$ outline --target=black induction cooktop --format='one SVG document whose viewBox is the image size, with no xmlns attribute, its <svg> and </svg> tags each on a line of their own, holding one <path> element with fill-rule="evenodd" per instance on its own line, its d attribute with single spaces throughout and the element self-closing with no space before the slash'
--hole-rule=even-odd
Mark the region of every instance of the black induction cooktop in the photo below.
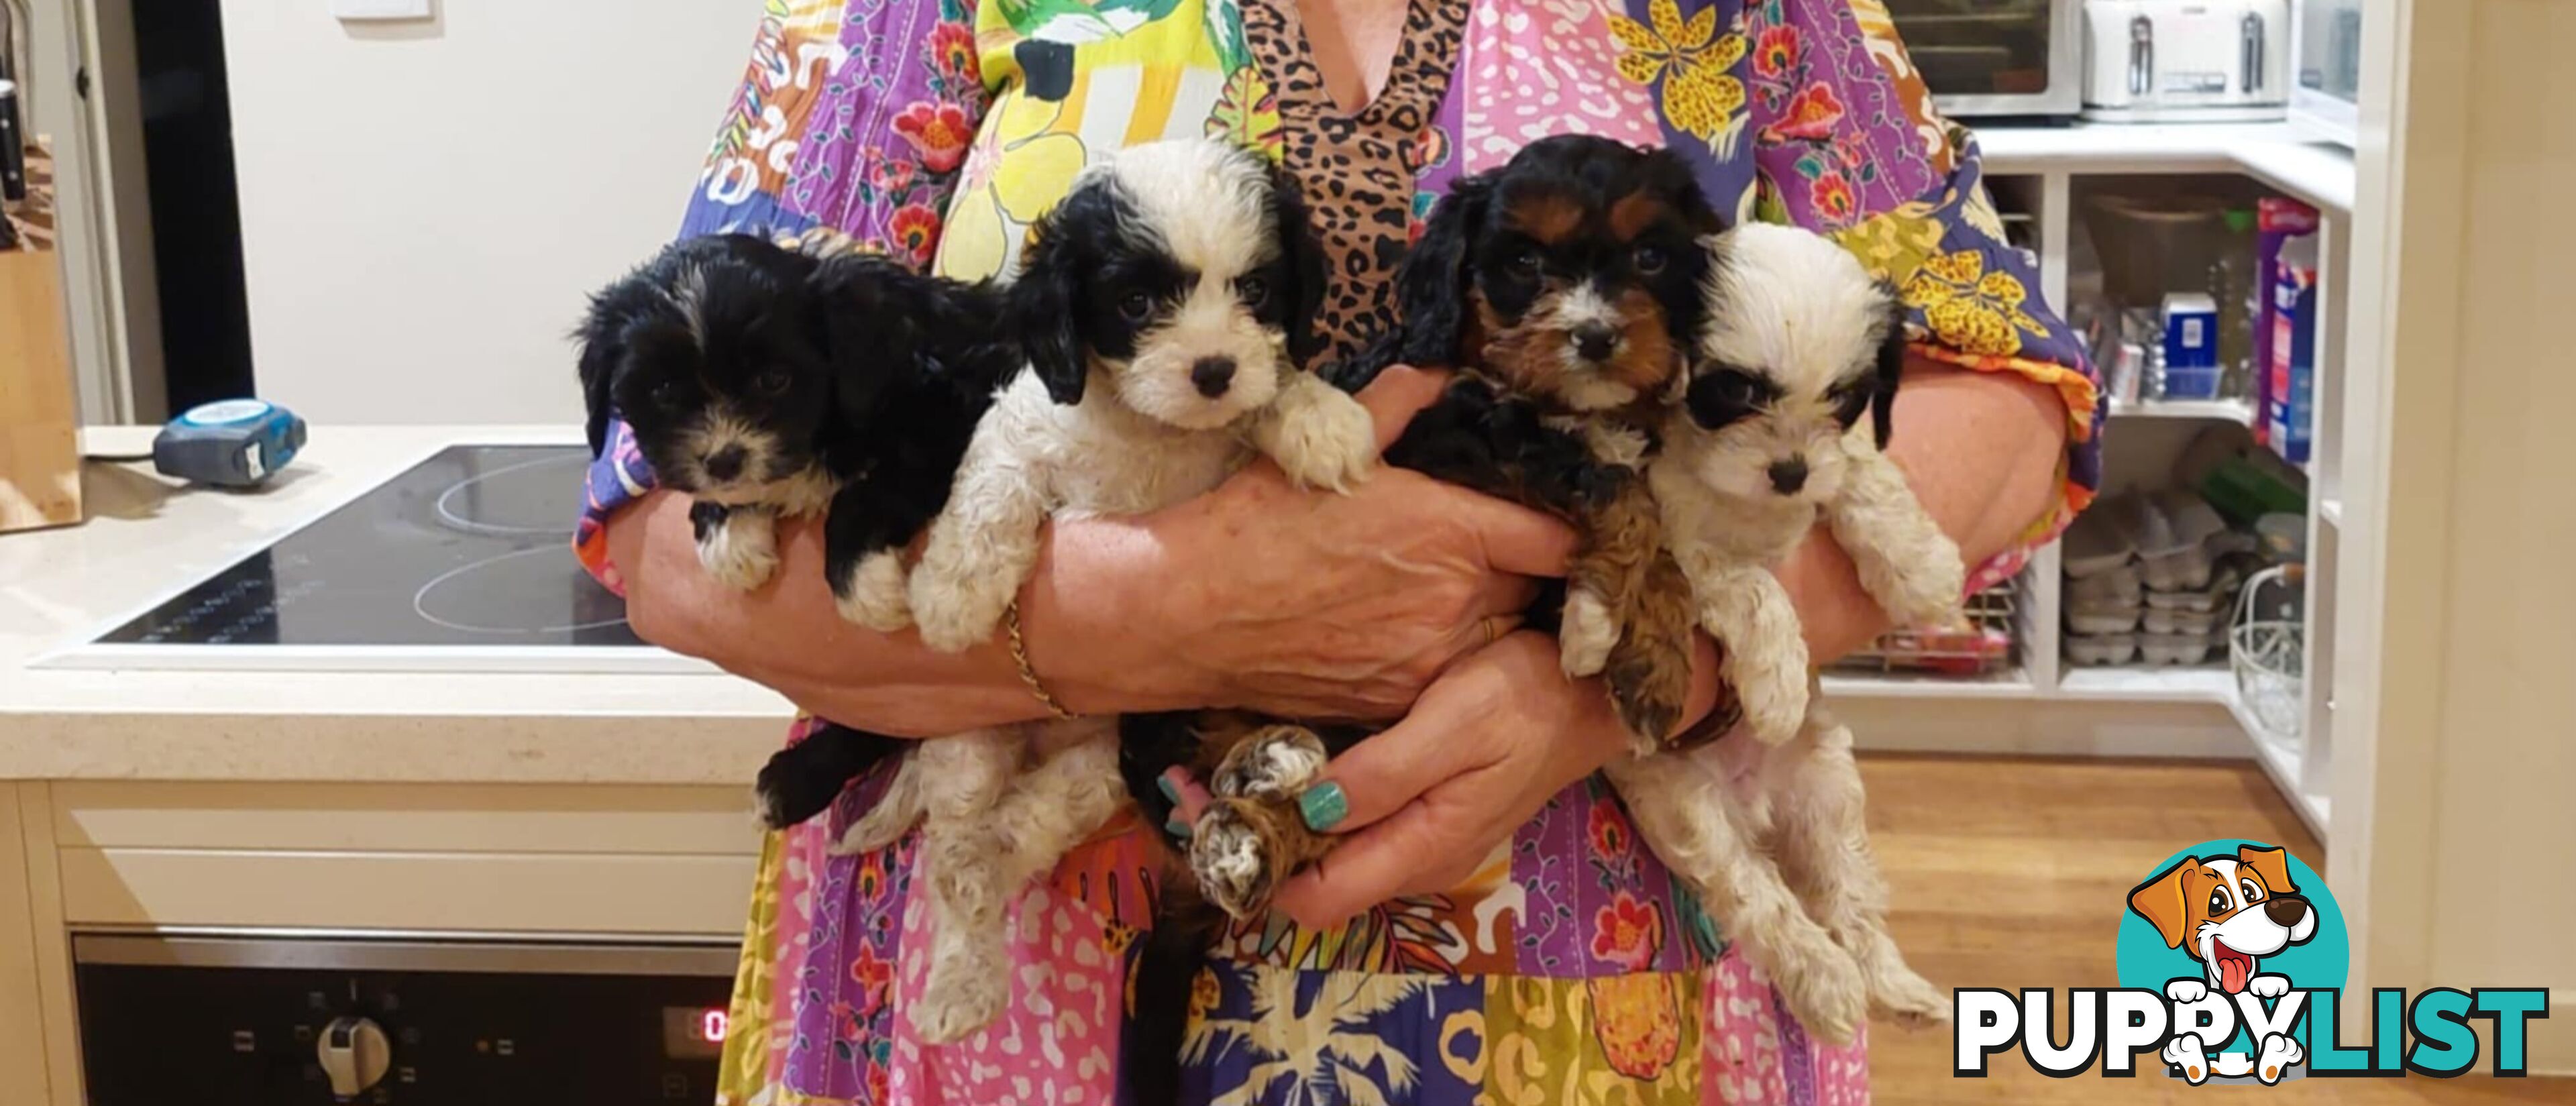
<svg viewBox="0 0 2576 1106">
<path fill-rule="evenodd" d="M 643 646 L 625 622 L 623 602 L 586 574 L 570 548 L 589 456 L 580 446 L 455 446 L 446 448 L 360 497 L 96 639 L 109 646 L 486 647 Z"/>
</svg>

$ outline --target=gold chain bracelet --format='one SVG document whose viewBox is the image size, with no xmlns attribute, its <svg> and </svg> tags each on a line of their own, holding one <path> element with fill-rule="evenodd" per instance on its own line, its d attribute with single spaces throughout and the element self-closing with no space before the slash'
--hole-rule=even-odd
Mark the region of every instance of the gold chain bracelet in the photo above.
<svg viewBox="0 0 2576 1106">
<path fill-rule="evenodd" d="M 1010 653 L 1016 665 L 1019 677 L 1031 694 L 1057 718 L 1069 720 L 1080 716 L 1065 707 L 1043 684 L 1035 672 L 1025 646 L 1018 603 L 1015 598 L 1006 609 L 1005 620 Z"/>
</svg>

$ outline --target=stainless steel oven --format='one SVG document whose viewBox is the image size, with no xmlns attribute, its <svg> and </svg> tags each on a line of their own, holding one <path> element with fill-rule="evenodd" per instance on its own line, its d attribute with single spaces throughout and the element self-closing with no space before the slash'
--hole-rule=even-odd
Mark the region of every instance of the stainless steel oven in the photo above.
<svg viewBox="0 0 2576 1106">
<path fill-rule="evenodd" d="M 602 943 L 269 933 L 79 934 L 74 937 L 75 985 L 90 1106 L 297 1106 L 360 1103 L 408 1106 L 645 1106 L 712 1102 L 737 948 L 728 944 Z"/>
<path fill-rule="evenodd" d="M 1956 117 L 2074 117 L 2082 108 L 2081 0 L 1885 0 L 1914 64 L 1946 114 Z"/>
</svg>

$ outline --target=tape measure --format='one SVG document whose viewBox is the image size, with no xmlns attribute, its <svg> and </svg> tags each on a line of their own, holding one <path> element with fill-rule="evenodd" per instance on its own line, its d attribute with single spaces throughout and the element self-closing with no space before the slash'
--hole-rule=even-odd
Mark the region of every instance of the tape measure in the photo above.
<svg viewBox="0 0 2576 1106">
<path fill-rule="evenodd" d="M 153 462 L 158 473 L 204 484 L 240 488 L 257 487 L 292 460 L 307 439 L 305 421 L 282 407 L 252 398 L 216 401 L 192 408 L 167 424 L 153 440 Z"/>
</svg>

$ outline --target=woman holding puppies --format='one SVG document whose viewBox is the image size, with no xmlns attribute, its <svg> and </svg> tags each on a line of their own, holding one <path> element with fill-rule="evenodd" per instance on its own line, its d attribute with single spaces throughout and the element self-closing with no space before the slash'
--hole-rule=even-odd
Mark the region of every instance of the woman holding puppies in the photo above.
<svg viewBox="0 0 2576 1106">
<path fill-rule="evenodd" d="M 1577 130 L 1675 151 L 1729 216 L 1793 221 L 1834 236 L 1920 309 L 1892 455 L 1986 583 L 2007 574 L 2086 502 L 2098 474 L 2094 389 L 2065 330 L 2036 299 L 2035 274 L 2002 242 L 1969 136 L 1938 119 L 1879 5 L 1861 0 L 1408 0 L 1098 0 L 1080 5 L 929 0 L 793 0 L 777 5 L 683 229 L 819 228 L 960 277 L 1011 271 L 1029 223 L 1107 148 L 1166 135 L 1214 133 L 1272 153 L 1306 190 L 1333 266 L 1323 320 L 1336 358 L 1391 321 L 1393 270 L 1432 199 L 1538 137 Z M 1303 803 L 1309 823 L 1348 836 L 1319 870 L 1295 881 L 1268 928 L 1228 935 L 1192 997 L 1184 1101 L 1465 1103 L 1476 1098 L 1677 1102 L 1834 1101 L 1865 1087 L 1865 1046 L 1812 1041 L 1726 948 L 1726 919 L 1704 917 L 1639 843 L 1596 769 L 1628 747 L 1601 691 L 1561 676 L 1554 639 L 1516 629 L 1541 577 L 1561 573 L 1572 536 L 1546 517 L 1392 470 L 1345 496 L 1302 492 L 1259 465 L 1198 500 L 1148 517 L 1056 524 L 1021 606 L 1027 656 L 1048 695 L 1082 714 L 1232 705 L 1292 716 L 1401 720 L 1337 761 Z M 870 794 L 864 781 L 832 812 L 766 843 L 725 1060 L 725 1102 L 1110 1102 L 1128 954 L 1147 919 L 1156 830 L 1118 820 L 1020 901 L 1012 1008 L 978 1039 L 933 1049 L 908 1038 L 897 948 L 910 939 L 908 845 L 849 859 L 823 850 Z M 777 583 L 744 596 L 698 571 L 684 499 L 655 491 L 632 451 L 613 446 L 594 470 L 581 547 L 647 637 L 778 688 L 810 712 L 881 732 L 926 737 L 1046 714 L 1003 645 L 951 656 L 841 623 L 822 583 L 819 533 L 784 532 Z M 1885 628 L 1838 551 L 1821 536 L 1782 571 L 1819 658 L 1839 656 Z M 1388 371 L 1361 396 L 1388 442 L 1440 386 L 1430 366 Z M 1723 728 L 1712 646 L 1704 642 L 1691 726 Z"/>
</svg>

